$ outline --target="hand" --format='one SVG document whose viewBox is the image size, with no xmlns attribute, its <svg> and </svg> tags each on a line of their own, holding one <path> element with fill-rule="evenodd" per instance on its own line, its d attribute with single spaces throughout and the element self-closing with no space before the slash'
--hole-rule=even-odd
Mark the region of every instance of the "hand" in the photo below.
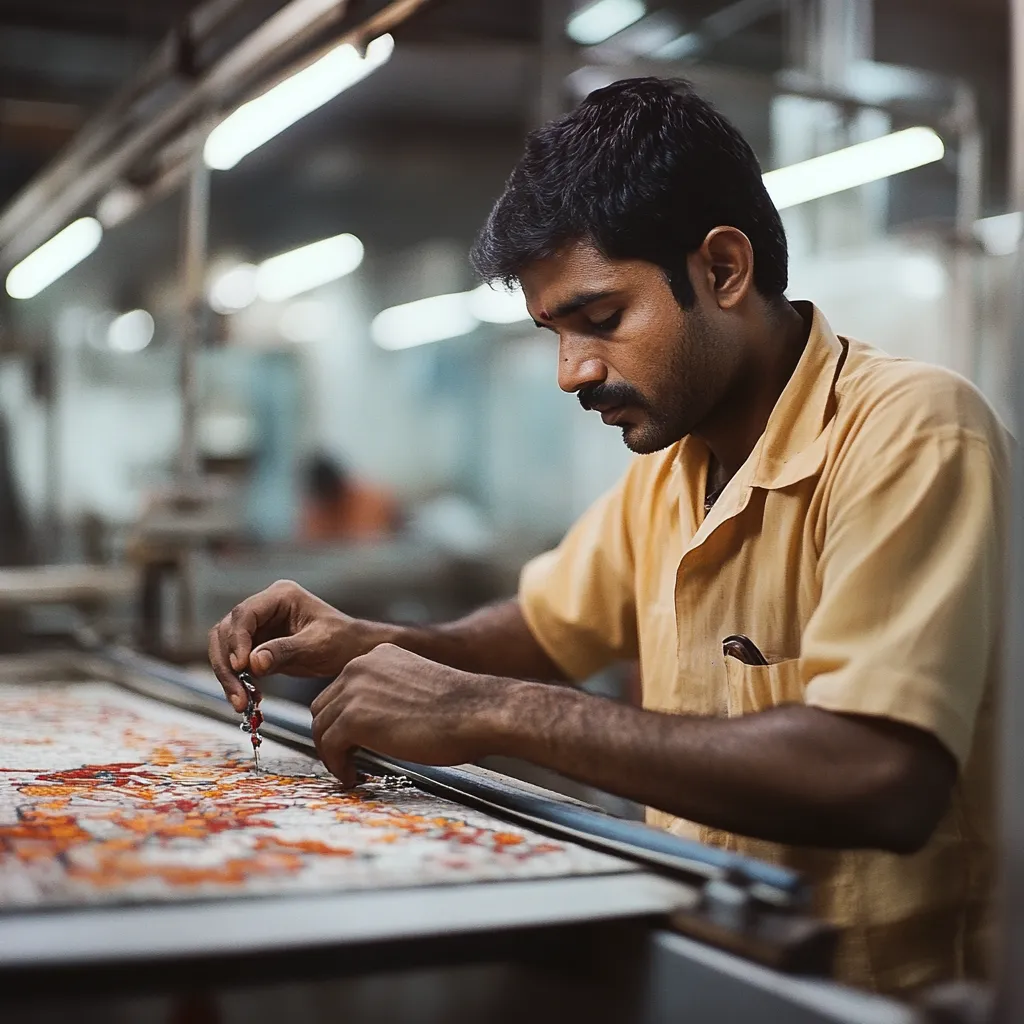
<svg viewBox="0 0 1024 1024">
<path fill-rule="evenodd" d="M 316 698 L 310 707 L 314 717 L 312 732 L 318 754 L 328 769 L 348 787 L 355 785 L 354 748 L 363 747 L 404 760 L 436 765 L 462 764 L 487 754 L 489 725 L 513 683 L 451 669 L 390 644 L 381 644 L 369 653 L 350 662 L 335 681 Z"/>
<path fill-rule="evenodd" d="M 372 648 L 374 642 L 368 638 L 372 625 L 342 614 L 292 581 L 280 581 L 238 605 L 209 632 L 209 661 L 235 710 L 244 710 L 248 698 L 235 673 L 247 668 L 257 677 L 275 672 L 287 672 L 295 676 L 324 677 L 336 675 L 353 658 Z"/>
</svg>

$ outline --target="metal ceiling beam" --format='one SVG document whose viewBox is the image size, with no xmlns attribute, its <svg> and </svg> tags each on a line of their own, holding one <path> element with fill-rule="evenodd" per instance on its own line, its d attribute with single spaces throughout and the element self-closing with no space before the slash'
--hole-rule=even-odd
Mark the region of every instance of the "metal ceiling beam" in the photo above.
<svg viewBox="0 0 1024 1024">
<path fill-rule="evenodd" d="M 172 80 L 180 68 L 182 34 L 194 41 L 206 40 L 229 18 L 248 4 L 250 0 L 211 0 L 192 12 L 179 31 L 168 36 L 132 81 L 122 89 L 91 119 L 57 161 L 35 178 L 0 214 L 0 249 L 5 249 L 39 210 L 84 173 L 92 160 L 133 122 L 140 102 L 161 82 Z"/>
<path fill-rule="evenodd" d="M 783 6 L 783 0 L 737 0 L 705 17 L 691 30 L 664 48 L 663 55 L 666 59 L 698 59 L 715 46 L 757 23 L 768 15 L 777 13 Z"/>
<path fill-rule="evenodd" d="M 0 215 L 0 265 L 8 268 L 56 232 L 78 212 L 175 139 L 191 132 L 197 122 L 208 118 L 220 108 L 247 96 L 246 92 L 267 84 L 267 71 L 305 54 L 287 74 L 312 62 L 320 54 L 304 52 L 340 23 L 348 9 L 348 0 L 292 0 L 185 85 L 180 77 L 167 77 L 168 58 L 162 50 L 140 78 L 152 90 L 148 97 L 138 80 L 110 104 L 110 114 L 87 126 L 65 154 L 29 186 Z M 331 47 L 345 40 L 359 46 L 399 24 L 434 0 L 397 0 L 331 42 Z M 195 13 L 197 19 L 210 18 L 211 8 L 222 22 L 227 13 L 247 5 L 244 0 L 218 0 Z M 160 96 L 161 88 L 178 86 L 179 94 L 141 117 L 140 100 Z"/>
</svg>

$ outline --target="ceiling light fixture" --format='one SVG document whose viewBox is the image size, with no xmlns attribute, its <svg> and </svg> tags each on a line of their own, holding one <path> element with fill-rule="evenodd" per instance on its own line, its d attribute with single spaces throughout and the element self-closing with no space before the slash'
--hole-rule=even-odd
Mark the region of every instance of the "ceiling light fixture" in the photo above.
<svg viewBox="0 0 1024 1024">
<path fill-rule="evenodd" d="M 399 350 L 462 336 L 473 331 L 482 323 L 508 325 L 531 319 L 522 290 L 497 288 L 485 283 L 471 291 L 439 295 L 386 309 L 375 318 L 371 326 L 371 336 L 380 347 L 390 350 Z"/>
<path fill-rule="evenodd" d="M 485 282 L 471 292 L 463 293 L 470 311 L 480 322 L 496 324 L 511 324 L 531 319 L 522 290 L 518 288 L 511 290 L 493 287 Z"/>
<path fill-rule="evenodd" d="M 1017 252 L 1024 229 L 1024 217 L 1019 211 L 993 216 L 976 221 L 974 225 L 974 235 L 981 244 L 987 254 L 999 256 L 1011 255 Z"/>
<path fill-rule="evenodd" d="M 383 311 L 374 318 L 371 325 L 371 335 L 376 344 L 387 350 L 401 350 L 465 335 L 473 331 L 479 324 L 477 317 L 470 311 L 466 292 L 440 295 L 392 307 Z"/>
<path fill-rule="evenodd" d="M 138 212 L 143 207 L 144 197 L 140 190 L 120 183 L 113 186 L 99 201 L 96 208 L 96 216 L 106 231 L 117 226 Z"/>
<path fill-rule="evenodd" d="M 257 296 L 265 301 L 276 302 L 285 300 L 350 274 L 361 265 L 365 252 L 363 244 L 355 235 L 345 233 L 316 242 L 271 258 L 261 263 L 256 270 L 255 283 Z"/>
<path fill-rule="evenodd" d="M 643 0 L 598 0 L 576 12 L 567 22 L 566 31 L 570 38 L 581 45 L 596 45 L 612 37 L 641 19 L 647 13 Z"/>
<path fill-rule="evenodd" d="M 219 170 L 231 169 L 247 155 L 279 134 L 296 122 L 369 75 L 388 61 L 394 51 L 394 38 L 386 33 L 369 43 L 363 55 L 349 43 L 340 45 L 306 68 L 298 72 L 260 96 L 240 106 L 211 131 L 204 148 L 204 158 L 209 167 Z"/>
<path fill-rule="evenodd" d="M 776 207 L 781 210 L 874 181 L 883 179 L 942 159 L 944 152 L 943 142 L 936 132 L 927 127 L 913 127 L 763 174 L 765 186 Z"/>
<path fill-rule="evenodd" d="M 99 221 L 91 217 L 84 217 L 72 223 L 29 255 L 12 269 L 6 278 L 6 290 L 11 297 L 18 299 L 28 299 L 34 297 L 94 252 L 102 238 L 103 230 Z"/>
<path fill-rule="evenodd" d="M 247 263 L 240 263 L 216 275 L 210 283 L 207 294 L 208 303 L 214 311 L 224 316 L 241 311 L 253 303 L 257 297 L 257 289 L 256 284 L 257 266 Z"/>
<path fill-rule="evenodd" d="M 137 309 L 118 316 L 110 323 L 107 333 L 107 344 L 111 350 L 123 353 L 133 353 L 140 352 L 148 346 L 154 337 L 155 325 L 153 318 L 149 312 L 143 309 Z"/>
<path fill-rule="evenodd" d="M 676 37 L 657 48 L 653 53 L 654 58 L 661 60 L 683 60 L 698 52 L 706 42 L 699 32 L 687 32 Z"/>
</svg>

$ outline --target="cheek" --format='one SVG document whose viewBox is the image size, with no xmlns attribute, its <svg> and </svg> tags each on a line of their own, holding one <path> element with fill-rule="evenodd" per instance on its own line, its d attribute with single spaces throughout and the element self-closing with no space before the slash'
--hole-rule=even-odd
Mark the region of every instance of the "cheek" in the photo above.
<svg viewBox="0 0 1024 1024">
<path fill-rule="evenodd" d="M 616 342 L 605 361 L 610 381 L 619 382 L 630 389 L 645 406 L 650 404 L 658 389 L 658 370 L 654 355 L 643 345 L 621 344 Z"/>
<path fill-rule="evenodd" d="M 610 353 L 614 367 L 621 377 L 648 399 L 654 399 L 658 396 L 676 388 L 684 360 L 682 355 L 685 345 L 679 320 L 665 316 L 649 318 L 645 324 L 639 324 L 631 330 L 629 340 L 620 346 L 616 340 Z"/>
</svg>

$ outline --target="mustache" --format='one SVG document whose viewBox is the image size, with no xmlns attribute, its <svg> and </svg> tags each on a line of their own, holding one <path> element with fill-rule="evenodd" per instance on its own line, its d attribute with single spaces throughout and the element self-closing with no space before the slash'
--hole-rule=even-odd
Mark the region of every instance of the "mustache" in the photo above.
<svg viewBox="0 0 1024 1024">
<path fill-rule="evenodd" d="M 638 391 L 630 385 L 624 382 L 585 385 L 576 393 L 583 410 L 590 411 L 596 406 L 604 406 L 608 407 L 628 405 L 642 408 L 646 408 L 646 404 Z"/>
</svg>

